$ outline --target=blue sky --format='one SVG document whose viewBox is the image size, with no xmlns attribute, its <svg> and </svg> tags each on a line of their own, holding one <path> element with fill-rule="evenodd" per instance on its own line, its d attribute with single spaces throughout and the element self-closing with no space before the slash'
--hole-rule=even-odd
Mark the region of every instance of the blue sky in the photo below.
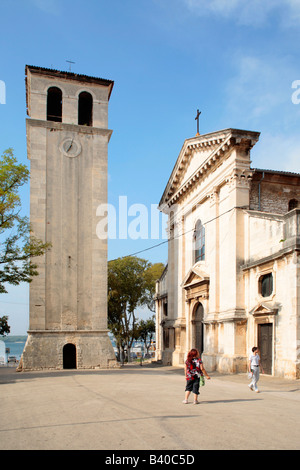
<svg viewBox="0 0 300 470">
<path fill-rule="evenodd" d="M 109 146 L 109 174 L 108 201 L 118 209 L 120 196 L 126 196 L 128 207 L 134 204 L 143 204 L 149 210 L 149 227 L 151 226 L 150 207 L 158 204 L 184 140 L 196 134 L 195 116 L 198 107 L 201 111 L 200 130 L 202 134 L 225 128 L 233 127 L 261 132 L 260 140 L 252 152 L 252 166 L 298 172 L 300 151 L 299 133 L 300 111 L 299 97 L 300 77 L 300 0 L 292 0 L 109 0 L 20 0 L 8 1 L 0 0 L 1 22 L 1 46 L 0 79 L 5 84 L 6 104 L 0 104 L 0 150 L 13 147 L 19 161 L 27 163 L 25 121 L 26 117 L 24 71 L 26 64 L 68 71 L 69 65 L 66 60 L 73 60 L 72 72 L 115 80 L 115 84 L 109 106 L 109 128 L 114 130 Z M 13 334 L 25 333 L 28 327 L 28 285 L 10 288 L 10 293 L 0 297 L 0 316 L 8 313 Z M 159 243 L 164 239 L 151 239 L 150 234 L 148 239 L 109 240 L 109 259 L 133 253 Z M 167 262 L 167 243 L 139 255 L 153 262 Z M 22 190 L 23 211 L 29 213 L 29 187 Z"/>
</svg>

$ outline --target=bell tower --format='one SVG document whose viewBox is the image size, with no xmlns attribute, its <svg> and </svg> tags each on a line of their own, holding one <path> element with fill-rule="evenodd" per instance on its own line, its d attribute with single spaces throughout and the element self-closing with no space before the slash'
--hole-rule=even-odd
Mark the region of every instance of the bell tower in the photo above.
<svg viewBox="0 0 300 470">
<path fill-rule="evenodd" d="M 21 366 L 23 370 L 76 368 L 80 369 L 114 367 L 116 363 L 114 351 L 108 335 L 107 322 L 107 240 L 100 240 L 96 234 L 97 217 L 96 212 L 99 205 L 107 202 L 107 148 L 112 131 L 108 129 L 108 104 L 114 81 L 32 66 L 26 66 L 27 135 L 27 150 L 30 161 L 30 217 L 32 229 L 35 236 L 52 244 L 50 250 L 36 261 L 39 273 L 30 284 L 30 317 L 28 337 L 22 357 Z"/>
</svg>

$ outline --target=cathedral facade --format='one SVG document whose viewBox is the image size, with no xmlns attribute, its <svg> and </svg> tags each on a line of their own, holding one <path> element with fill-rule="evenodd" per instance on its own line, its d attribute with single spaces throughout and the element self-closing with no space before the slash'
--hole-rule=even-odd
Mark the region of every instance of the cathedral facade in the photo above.
<svg viewBox="0 0 300 470">
<path fill-rule="evenodd" d="M 271 375 L 294 378 L 300 378 L 300 273 L 299 269 L 300 229 L 300 174 L 251 168 L 250 151 L 259 139 L 260 133 L 235 129 L 227 129 L 203 135 L 198 135 L 184 142 L 160 202 L 159 209 L 168 216 L 168 263 L 156 287 L 156 324 L 157 360 L 161 360 L 164 364 L 183 365 L 188 351 L 192 348 L 198 348 L 207 369 L 233 373 L 246 371 L 249 354 L 253 346 L 259 346 L 265 372 Z"/>
</svg>

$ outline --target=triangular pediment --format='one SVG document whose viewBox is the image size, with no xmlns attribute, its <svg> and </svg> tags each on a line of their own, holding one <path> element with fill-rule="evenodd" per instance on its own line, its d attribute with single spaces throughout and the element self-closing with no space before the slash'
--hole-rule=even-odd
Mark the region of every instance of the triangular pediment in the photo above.
<svg viewBox="0 0 300 470">
<path fill-rule="evenodd" d="M 267 315 L 276 315 L 280 306 L 281 305 L 275 302 L 261 302 L 252 309 L 249 313 L 254 316 Z"/>
<path fill-rule="evenodd" d="M 208 274 L 203 271 L 199 266 L 193 266 L 189 271 L 185 277 L 182 283 L 182 287 L 185 288 L 200 284 L 201 283 L 207 283 L 209 282 L 209 278 Z"/>
<path fill-rule="evenodd" d="M 166 187 L 160 202 L 159 207 L 162 211 L 166 204 L 170 205 L 174 203 L 196 183 L 202 178 L 206 176 L 208 172 L 213 171 L 220 161 L 234 146 L 243 143 L 247 148 L 251 148 L 257 141 L 259 137 L 259 133 L 234 129 L 228 129 L 203 135 L 197 135 L 196 137 L 186 140 L 183 145 Z"/>
</svg>

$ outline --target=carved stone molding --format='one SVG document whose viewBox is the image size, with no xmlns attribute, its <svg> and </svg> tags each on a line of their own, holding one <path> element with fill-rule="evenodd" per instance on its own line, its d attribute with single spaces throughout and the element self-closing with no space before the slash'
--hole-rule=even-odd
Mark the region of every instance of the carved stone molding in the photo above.
<svg viewBox="0 0 300 470">
<path fill-rule="evenodd" d="M 253 172 L 248 170 L 234 169 L 230 175 L 225 180 L 231 190 L 232 189 L 237 188 L 237 187 L 250 188 L 252 177 Z"/>
</svg>

